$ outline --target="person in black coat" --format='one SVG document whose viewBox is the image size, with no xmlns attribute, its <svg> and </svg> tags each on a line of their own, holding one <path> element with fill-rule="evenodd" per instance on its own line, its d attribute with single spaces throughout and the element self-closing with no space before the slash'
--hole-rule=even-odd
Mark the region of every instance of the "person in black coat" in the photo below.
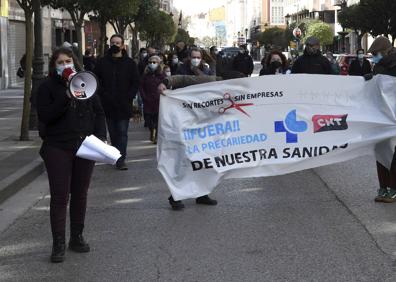
<svg viewBox="0 0 396 282">
<path fill-rule="evenodd" d="M 357 59 L 353 60 L 349 68 L 349 75 L 354 76 L 364 76 L 364 75 L 372 73 L 372 70 L 370 62 L 364 57 L 364 49 L 358 49 L 356 53 L 357 53 Z"/>
<path fill-rule="evenodd" d="M 206 64 L 203 60 L 202 51 L 198 48 L 194 47 L 190 49 L 190 52 L 188 57 L 183 64 L 180 64 L 176 72 L 176 75 L 214 75 L 214 74 L 210 68 Z"/>
<path fill-rule="evenodd" d="M 252 58 L 249 54 L 248 50 L 246 49 L 246 45 L 243 45 L 241 50 L 239 54 L 233 59 L 233 70 L 244 74 L 246 77 L 251 75 L 253 71 L 254 67 L 253 59 Z"/>
<path fill-rule="evenodd" d="M 261 63 L 262 63 L 263 67 L 260 71 L 259 75 L 261 76 L 266 75 L 288 74 L 290 71 L 287 64 L 288 64 L 287 60 L 285 56 L 282 52 L 277 50 L 273 50 L 264 58 L 263 59 Z"/>
<path fill-rule="evenodd" d="M 171 74 L 176 76 L 177 70 L 181 64 L 179 61 L 177 54 L 172 54 L 169 58 L 168 65 L 170 66 Z"/>
<path fill-rule="evenodd" d="M 124 44 L 124 39 L 121 35 L 115 34 L 110 39 L 110 48 L 107 55 L 98 61 L 95 69 L 95 73 L 99 80 L 99 88 L 98 93 L 101 99 L 106 116 L 107 125 L 112 145 L 116 147 L 123 156 L 117 161 L 116 168 L 122 170 L 127 170 L 128 168 L 125 163 L 128 139 L 128 135 L 129 119 L 133 116 L 132 109 L 133 100 L 139 88 L 139 73 L 136 63 L 130 58 L 127 55 Z"/>
<path fill-rule="evenodd" d="M 180 63 L 184 63 L 188 58 L 189 54 L 189 51 L 187 45 L 182 41 L 178 41 L 175 47 L 177 56 Z"/>
<path fill-rule="evenodd" d="M 139 52 L 139 56 L 138 65 L 139 75 L 142 76 L 147 65 L 148 57 L 147 49 L 145 48 L 141 48 Z"/>
<path fill-rule="evenodd" d="M 320 50 L 320 41 L 315 37 L 308 37 L 305 43 L 306 45 L 303 55 L 298 58 L 293 65 L 291 72 L 294 73 L 319 74 L 332 74 L 332 68 L 330 63 L 328 59 L 323 56 Z"/>
<path fill-rule="evenodd" d="M 92 50 L 90 49 L 86 49 L 83 57 L 83 61 L 84 69 L 87 71 L 91 71 L 91 73 L 94 69 L 96 64 L 96 60 L 92 53 Z"/>
<path fill-rule="evenodd" d="M 64 69 L 69 68 L 79 71 L 81 69 L 75 56 L 70 49 L 60 48 L 54 52 L 49 64 L 49 77 L 39 86 L 37 94 L 37 109 L 39 124 L 39 134 L 43 141 L 40 154 L 44 161 L 48 174 L 51 198 L 50 203 L 50 217 L 53 240 L 53 247 L 51 257 L 51 262 L 63 262 L 65 253 L 65 236 L 66 212 L 70 194 L 70 235 L 69 248 L 77 252 L 89 252 L 90 248 L 83 238 L 82 233 L 84 226 L 88 190 L 95 162 L 77 157 L 76 153 L 86 136 L 93 134 L 100 139 L 106 139 L 105 115 L 98 96 L 96 95 L 87 100 L 79 100 L 72 98 L 68 95 L 67 83 L 61 76 Z"/>
</svg>

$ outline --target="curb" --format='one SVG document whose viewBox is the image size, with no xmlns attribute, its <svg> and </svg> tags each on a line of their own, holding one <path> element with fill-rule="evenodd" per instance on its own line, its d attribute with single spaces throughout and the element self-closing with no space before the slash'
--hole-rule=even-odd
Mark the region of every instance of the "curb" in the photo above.
<svg viewBox="0 0 396 282">
<path fill-rule="evenodd" d="M 40 157 L 36 159 L 24 166 L 19 169 L 15 172 L 0 181 L 0 204 L 1 204 L 20 190 L 27 185 L 44 172 L 44 165 Z"/>
</svg>

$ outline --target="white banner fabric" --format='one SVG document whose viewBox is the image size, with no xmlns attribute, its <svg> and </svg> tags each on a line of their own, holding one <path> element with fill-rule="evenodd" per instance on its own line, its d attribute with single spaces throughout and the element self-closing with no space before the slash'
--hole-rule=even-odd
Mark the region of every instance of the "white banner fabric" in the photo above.
<svg viewBox="0 0 396 282">
<path fill-rule="evenodd" d="M 158 147 L 157 152 L 158 168 L 165 180 L 175 200 L 181 200 L 209 194 L 222 179 L 271 176 L 284 174 L 325 165 L 333 164 L 376 152 L 377 159 L 389 168 L 396 142 L 392 137 L 396 136 L 396 78 L 388 76 L 376 76 L 371 80 L 366 82 L 362 77 L 355 77 L 301 74 L 293 75 L 264 76 L 253 78 L 246 78 L 202 84 L 167 92 L 166 96 L 161 97 Z"/>
</svg>

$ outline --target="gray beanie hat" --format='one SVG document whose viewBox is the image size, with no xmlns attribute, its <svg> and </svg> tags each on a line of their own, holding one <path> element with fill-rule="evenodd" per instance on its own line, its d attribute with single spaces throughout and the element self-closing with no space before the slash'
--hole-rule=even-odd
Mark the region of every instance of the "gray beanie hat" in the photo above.
<svg viewBox="0 0 396 282">
<path fill-rule="evenodd" d="M 320 41 L 317 37 L 311 36 L 312 37 L 308 37 L 305 41 L 305 44 L 308 45 L 314 46 L 315 45 L 320 45 Z"/>
</svg>

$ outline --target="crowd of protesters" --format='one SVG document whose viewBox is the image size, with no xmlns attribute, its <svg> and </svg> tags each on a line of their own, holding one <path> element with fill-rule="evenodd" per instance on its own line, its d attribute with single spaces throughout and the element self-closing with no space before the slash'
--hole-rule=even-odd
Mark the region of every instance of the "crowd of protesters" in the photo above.
<svg viewBox="0 0 396 282">
<path fill-rule="evenodd" d="M 220 80 L 249 77 L 253 74 L 254 64 L 246 45 L 240 46 L 239 53 L 232 56 L 214 46 L 207 50 L 187 45 L 181 41 L 175 44 L 173 51 L 162 52 L 153 46 L 140 49 L 136 59 L 130 58 L 125 49 L 124 37 L 115 33 L 110 39 L 110 46 L 104 57 L 95 59 L 90 49 L 86 51 L 83 60 L 84 69 L 91 71 L 98 77 L 99 86 L 95 98 L 84 101 L 71 100 L 67 94 L 67 84 L 62 78 L 62 73 L 65 68 L 71 68 L 77 71 L 82 69 L 72 49 L 64 46 L 54 52 L 49 64 L 49 76 L 38 91 L 37 108 L 40 125 L 39 129 L 43 142 L 40 153 L 47 167 L 51 196 L 50 211 L 53 240 L 53 248 L 51 258 L 52 262 L 63 262 L 65 253 L 65 234 L 66 212 L 70 194 L 70 215 L 71 235 L 68 248 L 77 252 L 87 252 L 91 249 L 82 236 L 86 208 L 87 194 L 95 162 L 76 158 L 76 151 L 86 136 L 93 134 L 104 140 L 109 131 L 111 144 L 119 150 L 122 156 L 114 166 L 120 170 L 127 170 L 127 150 L 129 121 L 135 115 L 144 116 L 145 126 L 149 131 L 149 140 L 156 145 L 157 137 L 160 96 L 167 89 L 176 89 L 190 85 Z M 306 38 L 304 53 L 300 56 L 291 60 L 278 50 L 270 50 L 261 61 L 260 76 L 294 74 L 299 73 L 335 75 L 340 74 L 340 68 L 331 52 L 322 54 L 319 40 L 314 37 Z M 362 76 L 368 81 L 376 74 L 385 74 L 396 76 L 396 53 L 389 40 L 384 37 L 377 37 L 369 51 L 373 56 L 374 70 L 363 49 L 358 49 L 356 59 L 350 63 L 349 75 Z M 380 187 L 375 202 L 396 202 L 396 160 L 389 170 L 377 162 Z M 196 204 L 216 205 L 217 201 L 206 195 L 196 199 Z M 168 200 L 173 210 L 184 209 L 184 204 L 170 196 Z"/>
</svg>

